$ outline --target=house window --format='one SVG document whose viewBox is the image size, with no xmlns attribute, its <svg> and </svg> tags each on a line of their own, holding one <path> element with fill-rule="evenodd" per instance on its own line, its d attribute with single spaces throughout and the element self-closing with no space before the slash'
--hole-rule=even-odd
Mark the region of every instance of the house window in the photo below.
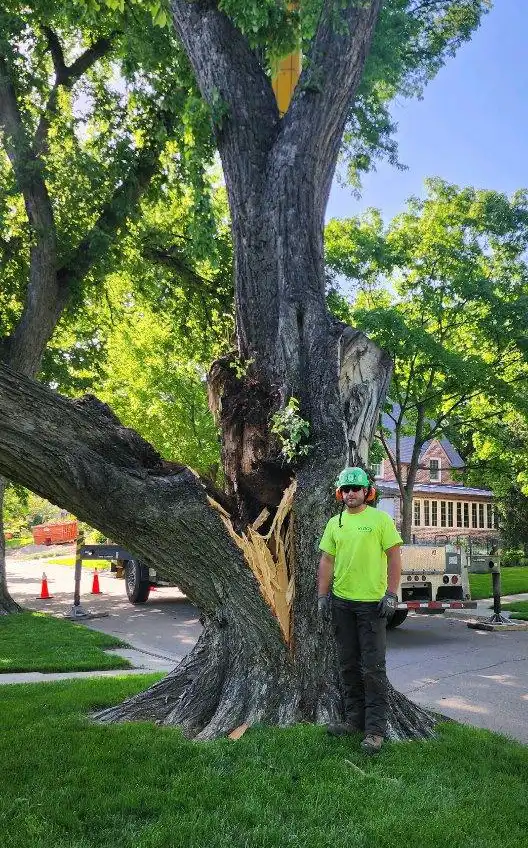
<svg viewBox="0 0 528 848">
<path fill-rule="evenodd" d="M 424 502 L 424 523 L 426 527 L 430 526 L 430 503 L 427 499 Z"/>
<path fill-rule="evenodd" d="M 463 526 L 462 517 L 462 504 L 459 500 L 457 503 L 457 527 L 461 527 Z"/>
<path fill-rule="evenodd" d="M 447 525 L 446 510 L 446 502 L 441 500 L 440 505 L 441 526 L 446 527 Z"/>
<path fill-rule="evenodd" d="M 488 503 L 486 506 L 486 524 L 487 528 L 492 528 L 492 509 L 493 509 L 492 505 Z"/>
<path fill-rule="evenodd" d="M 429 477 L 431 482 L 440 482 L 441 478 L 440 459 L 431 459 L 429 463 Z"/>
<path fill-rule="evenodd" d="M 414 526 L 415 526 L 419 527 L 421 523 L 421 502 L 417 500 L 415 501 L 414 502 Z"/>
<path fill-rule="evenodd" d="M 483 503 L 479 503 L 478 507 L 479 519 L 479 528 L 483 528 L 485 527 L 484 516 L 484 505 Z"/>
<path fill-rule="evenodd" d="M 433 526 L 437 526 L 438 522 L 438 502 L 436 501 L 432 501 L 431 504 L 431 525 Z"/>
<path fill-rule="evenodd" d="M 466 502 L 464 502 L 463 506 L 464 520 L 463 525 L 466 529 L 470 527 L 469 518 L 469 504 Z"/>
<path fill-rule="evenodd" d="M 448 522 L 447 522 L 449 527 L 454 527 L 454 523 L 453 502 L 448 502 L 447 508 L 448 510 Z"/>
<path fill-rule="evenodd" d="M 477 516 L 477 506 L 476 502 L 471 504 L 472 517 L 472 521 L 471 525 L 474 529 L 478 527 Z"/>
<path fill-rule="evenodd" d="M 383 476 L 383 460 L 382 460 L 378 463 L 376 463 L 372 465 L 372 471 L 374 475 L 375 478 L 382 478 Z"/>
</svg>

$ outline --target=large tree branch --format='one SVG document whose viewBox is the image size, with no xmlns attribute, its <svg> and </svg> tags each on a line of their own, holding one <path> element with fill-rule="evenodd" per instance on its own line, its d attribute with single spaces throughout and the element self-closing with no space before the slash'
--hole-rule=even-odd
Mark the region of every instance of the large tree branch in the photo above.
<svg viewBox="0 0 528 848">
<path fill-rule="evenodd" d="M 11 69 L 12 63 L 8 56 L 0 54 L 0 127 L 3 131 L 5 149 L 14 171 L 18 186 L 23 195 L 27 215 L 30 225 L 40 238 L 47 238 L 51 247 L 55 242 L 55 235 L 52 209 L 39 161 L 32 151 L 31 142 L 24 124 L 18 102 Z"/>
<path fill-rule="evenodd" d="M 51 120 L 56 112 L 58 99 L 58 92 L 61 87 L 70 88 L 103 56 L 107 55 L 112 45 L 115 33 L 106 38 L 100 38 L 85 51 L 68 67 L 65 62 L 62 45 L 58 36 L 50 27 L 44 26 L 42 29 L 47 41 L 55 72 L 55 80 L 48 98 L 47 103 L 41 115 L 35 134 L 33 142 L 33 151 L 36 156 L 41 155 L 46 151 Z"/>
<path fill-rule="evenodd" d="M 34 153 L 21 115 L 12 74 L 12 63 L 7 55 L 0 55 L 0 126 L 3 130 L 5 149 L 12 165 L 18 187 L 23 196 L 27 216 L 33 235 L 30 251 L 30 271 L 25 309 L 14 336 L 10 343 L 8 353 L 9 361 L 17 370 L 32 375 L 36 373 L 41 356 L 42 338 L 45 338 L 45 344 L 57 321 L 56 307 L 58 292 L 56 272 L 57 250 L 55 226 L 53 211 L 42 171 L 42 164 Z"/>
<path fill-rule="evenodd" d="M 0 368 L 0 473 L 70 511 L 128 548 L 146 563 L 156 566 L 184 591 L 208 616 L 219 621 L 234 619 L 234 625 L 245 630 L 250 641 L 280 639 L 279 627 L 261 596 L 256 582 L 240 551 L 230 538 L 217 511 L 210 507 L 204 484 L 186 467 L 165 463 L 153 448 L 134 432 L 122 426 L 110 409 L 93 397 L 74 401 L 62 397 L 6 368 Z"/>
</svg>

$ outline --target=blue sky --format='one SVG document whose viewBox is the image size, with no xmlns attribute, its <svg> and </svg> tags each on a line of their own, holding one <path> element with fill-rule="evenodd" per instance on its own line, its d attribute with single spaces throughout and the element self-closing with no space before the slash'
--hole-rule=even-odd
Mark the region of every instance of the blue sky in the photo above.
<svg viewBox="0 0 528 848">
<path fill-rule="evenodd" d="M 408 166 L 408 171 L 401 172 L 385 163 L 379 163 L 377 171 L 364 178 L 362 197 L 358 201 L 348 188 L 339 186 L 334 180 L 326 217 L 345 217 L 358 214 L 370 206 L 379 207 L 387 220 L 402 210 L 409 195 L 423 195 L 423 180 L 429 176 L 437 176 L 462 186 L 469 185 L 512 193 L 518 188 L 528 188 L 528 0 L 494 0 L 494 8 L 488 13 L 471 41 L 461 48 L 454 59 L 450 59 L 426 89 L 422 101 L 397 101 L 391 111 L 397 123 L 400 161 Z"/>
</svg>

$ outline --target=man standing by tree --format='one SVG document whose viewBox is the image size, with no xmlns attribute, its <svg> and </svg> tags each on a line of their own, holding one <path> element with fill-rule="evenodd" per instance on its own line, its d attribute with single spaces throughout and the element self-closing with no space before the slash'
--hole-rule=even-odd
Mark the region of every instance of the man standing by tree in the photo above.
<svg viewBox="0 0 528 848">
<path fill-rule="evenodd" d="M 332 594 L 332 613 L 345 699 L 345 721 L 328 725 L 328 732 L 334 736 L 365 731 L 361 746 L 367 754 L 377 754 L 381 748 L 387 723 L 387 684 L 385 658 L 386 648 L 386 620 L 395 610 L 398 602 L 397 591 L 401 573 L 400 537 L 391 518 L 387 514 L 368 506 L 371 489 L 367 475 L 362 468 L 344 468 L 336 482 L 338 499 L 342 502 L 340 514 L 329 519 L 319 546 L 322 552 L 318 575 L 318 612 L 322 618 L 328 608 L 330 589 Z"/>
</svg>

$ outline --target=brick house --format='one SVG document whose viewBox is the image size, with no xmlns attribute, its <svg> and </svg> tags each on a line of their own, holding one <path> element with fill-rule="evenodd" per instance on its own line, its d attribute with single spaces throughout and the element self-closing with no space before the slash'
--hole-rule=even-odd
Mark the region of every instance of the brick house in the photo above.
<svg viewBox="0 0 528 848">
<path fill-rule="evenodd" d="M 428 542 L 441 544 L 450 541 L 455 542 L 463 537 L 482 538 L 497 536 L 498 515 L 493 505 L 493 493 L 489 490 L 465 486 L 462 481 L 454 479 L 453 471 L 461 472 L 464 468 L 464 462 L 451 443 L 445 438 L 426 441 L 420 455 L 413 495 L 412 526 L 413 542 Z M 401 526 L 401 501 L 399 489 L 390 461 L 387 456 L 374 469 L 376 484 L 380 493 L 379 507 L 389 513 L 394 519 L 397 526 Z M 400 455 L 405 477 L 412 456 L 414 437 L 404 435 L 400 440 Z M 386 442 L 394 457 L 395 441 L 394 437 Z"/>
</svg>

